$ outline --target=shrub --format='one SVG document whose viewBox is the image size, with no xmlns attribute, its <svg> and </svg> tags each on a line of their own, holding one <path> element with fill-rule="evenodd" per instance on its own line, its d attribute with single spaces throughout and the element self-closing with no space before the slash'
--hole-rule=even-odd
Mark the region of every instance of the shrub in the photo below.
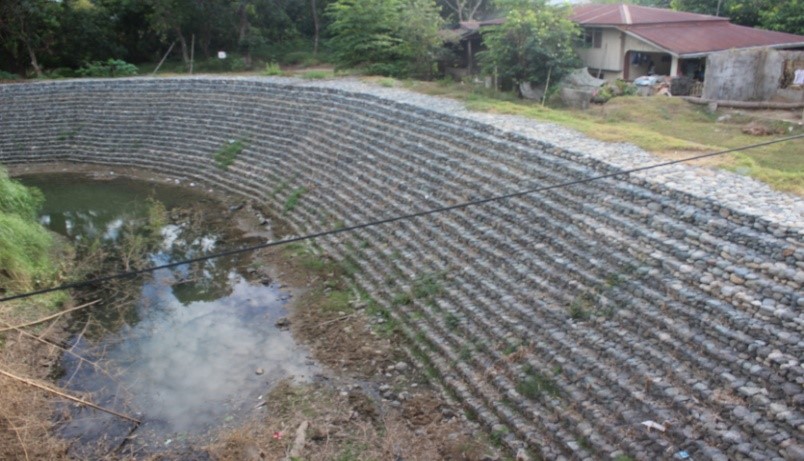
<svg viewBox="0 0 804 461">
<path fill-rule="evenodd" d="M 280 67 L 276 62 L 271 62 L 266 64 L 265 71 L 264 69 L 263 75 L 268 76 L 276 76 L 283 75 L 283 72 Z"/>
<path fill-rule="evenodd" d="M 45 76 L 50 79 L 72 78 L 76 77 L 76 70 L 66 67 L 61 67 L 45 72 Z"/>
<path fill-rule="evenodd" d="M 1 70 L 0 71 L 0 80 L 15 80 L 19 79 L 19 75 L 11 73 Z"/>
<path fill-rule="evenodd" d="M 229 61 L 229 67 L 231 71 L 238 72 L 248 70 L 248 67 L 243 57 L 238 56 L 233 58 L 232 57 Z"/>
<path fill-rule="evenodd" d="M 87 64 L 76 71 L 76 75 L 83 77 L 120 77 L 137 75 L 138 71 L 136 66 L 122 60 L 112 59 L 105 61 L 95 61 Z"/>
<path fill-rule="evenodd" d="M 294 51 L 286 54 L 280 60 L 282 64 L 289 65 L 296 65 L 301 64 L 313 59 L 312 53 L 305 51 Z"/>
<path fill-rule="evenodd" d="M 595 91 L 592 97 L 592 102 L 596 103 L 603 104 L 609 101 L 613 96 L 611 89 L 607 86 L 603 86 Z"/>
</svg>

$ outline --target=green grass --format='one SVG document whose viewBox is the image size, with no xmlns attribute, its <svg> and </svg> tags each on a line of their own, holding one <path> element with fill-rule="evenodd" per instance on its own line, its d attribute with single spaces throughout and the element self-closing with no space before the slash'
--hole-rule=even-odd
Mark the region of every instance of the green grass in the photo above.
<svg viewBox="0 0 804 461">
<path fill-rule="evenodd" d="M 229 142 L 219 149 L 213 156 L 214 160 L 216 163 L 217 167 L 223 170 L 227 170 L 234 162 L 246 147 L 245 141 L 241 140 L 237 140 Z"/>
<path fill-rule="evenodd" d="M 263 72 L 263 75 L 268 76 L 280 76 L 284 74 L 284 73 L 280 67 L 276 62 L 267 63 Z"/>
<path fill-rule="evenodd" d="M 319 80 L 333 77 L 335 75 L 331 71 L 321 70 L 311 70 L 303 73 L 301 75 L 302 78 L 310 80 Z"/>
<path fill-rule="evenodd" d="M 537 398 L 543 394 L 551 396 L 557 396 L 560 392 L 559 388 L 552 379 L 539 373 L 530 367 L 527 367 L 526 372 L 526 376 L 516 384 L 516 388 L 517 392 L 526 397 L 533 399 Z"/>
<path fill-rule="evenodd" d="M 60 131 L 57 136 L 57 140 L 62 141 L 70 140 L 74 138 L 78 133 L 80 131 L 77 127 L 76 129 Z"/>
<path fill-rule="evenodd" d="M 350 303 L 351 298 L 349 291 L 345 290 L 333 290 L 326 295 L 322 303 L 322 310 L 334 312 L 349 312 L 353 310 Z"/>
<path fill-rule="evenodd" d="M 406 292 L 402 292 L 395 294 L 392 298 L 391 302 L 393 306 L 407 305 L 411 304 L 413 300 L 410 293 Z"/>
<path fill-rule="evenodd" d="M 553 98 L 547 108 L 536 102 L 521 100 L 511 93 L 499 93 L 462 83 L 405 81 L 403 85 L 414 91 L 462 100 L 468 109 L 481 112 L 515 115 L 556 124 L 574 129 L 593 138 L 609 142 L 628 142 L 664 158 L 678 159 L 704 152 L 714 152 L 754 144 L 772 139 L 804 132 L 804 127 L 794 123 L 765 121 L 747 111 L 744 115 L 735 115 L 723 122 L 716 121 L 723 113 L 711 114 L 702 106 L 697 106 L 677 98 L 627 96 L 614 98 L 604 105 L 593 105 L 588 111 L 564 108 Z M 696 163 L 706 166 L 718 167 L 756 178 L 779 190 L 804 196 L 804 155 L 796 154 L 804 151 L 804 138 L 731 154 Z M 779 132 L 770 136 L 758 137 L 742 133 L 742 129 L 747 123 L 758 120 Z"/>
<path fill-rule="evenodd" d="M 0 286 L 12 292 L 24 291 L 49 283 L 56 273 L 55 263 L 51 256 L 53 240 L 49 232 L 40 225 L 36 220 L 38 210 L 44 201 L 44 197 L 39 189 L 29 188 L 9 178 L 5 170 L 0 166 Z"/>
<path fill-rule="evenodd" d="M 291 193 L 286 200 L 284 206 L 284 212 L 288 213 L 294 210 L 297 206 L 299 201 L 303 194 L 307 192 L 307 189 L 304 187 L 299 187 L 291 192 Z"/>
<path fill-rule="evenodd" d="M 413 284 L 412 291 L 413 296 L 418 299 L 425 299 L 440 295 L 443 291 L 443 287 L 442 282 L 444 275 L 440 273 L 429 273 L 421 276 L 416 279 Z"/>
</svg>

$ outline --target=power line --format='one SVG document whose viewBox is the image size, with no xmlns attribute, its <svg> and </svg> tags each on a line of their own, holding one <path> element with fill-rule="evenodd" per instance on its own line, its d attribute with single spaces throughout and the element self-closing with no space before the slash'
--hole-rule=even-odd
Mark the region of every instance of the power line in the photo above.
<svg viewBox="0 0 804 461">
<path fill-rule="evenodd" d="M 151 267 L 104 276 L 89 280 L 65 284 L 58 286 L 0 298 L 0 302 L 26 298 L 47 293 L 81 287 L 113 280 L 133 277 L 142 274 L 223 257 L 252 252 L 260 249 L 283 245 L 362 229 L 435 214 L 443 213 L 478 205 L 515 198 L 527 195 L 596 181 L 669 166 L 724 154 L 747 150 L 803 138 L 804 134 L 800 134 L 750 145 L 664 162 L 547 186 L 536 187 L 516 192 L 487 198 L 464 202 L 457 204 L 363 223 L 351 226 L 260 244 Z"/>
</svg>

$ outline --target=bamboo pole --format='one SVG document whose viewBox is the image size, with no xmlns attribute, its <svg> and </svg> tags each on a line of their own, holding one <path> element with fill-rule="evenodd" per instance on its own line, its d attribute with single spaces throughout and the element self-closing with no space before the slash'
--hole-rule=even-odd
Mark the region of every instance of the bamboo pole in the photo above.
<svg viewBox="0 0 804 461">
<path fill-rule="evenodd" d="M 543 97 L 541 103 L 542 107 L 543 105 L 544 107 L 547 96 L 549 88 L 550 80 L 552 71 L 552 67 L 548 68 L 548 73 L 545 86 Z"/>
<path fill-rule="evenodd" d="M 94 301 L 72 308 L 59 312 L 50 316 L 45 317 L 25 324 L 13 326 L 8 327 L 0 329 L 0 332 L 4 332 L 13 330 L 17 330 L 28 327 L 36 325 L 59 317 L 65 314 L 89 307 L 98 303 L 100 299 Z"/>
<path fill-rule="evenodd" d="M 194 57 L 195 39 L 195 35 L 194 33 L 192 34 L 191 43 L 190 66 L 189 73 L 191 75 L 193 74 L 194 62 Z"/>
<path fill-rule="evenodd" d="M 35 387 L 48 392 L 89 407 L 135 423 L 136 425 L 140 425 L 141 421 L 132 417 L 98 405 L 80 398 L 73 396 L 26 378 L 18 376 L 2 369 L 0 369 L 0 374 L 9 378 L 33 387 Z"/>
<path fill-rule="evenodd" d="M 162 65 L 172 50 L 175 45 L 176 41 L 175 39 L 172 44 L 170 46 L 168 50 L 159 63 L 152 73 L 152 76 L 155 75 Z"/>
</svg>

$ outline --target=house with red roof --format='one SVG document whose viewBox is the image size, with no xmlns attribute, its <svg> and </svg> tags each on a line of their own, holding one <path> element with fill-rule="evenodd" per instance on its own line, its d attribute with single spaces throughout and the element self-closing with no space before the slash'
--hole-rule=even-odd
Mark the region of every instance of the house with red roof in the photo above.
<svg viewBox="0 0 804 461">
<path fill-rule="evenodd" d="M 789 50 L 804 49 L 804 36 L 736 25 L 729 22 L 728 18 L 627 4 L 585 4 L 573 6 L 571 19 L 582 27 L 584 32 L 584 43 L 577 51 L 592 75 L 607 79 L 620 78 L 631 80 L 650 74 L 677 76 L 685 75 L 703 81 L 707 55 L 724 51 L 762 48 Z M 450 31 L 451 45 L 461 59 L 457 66 L 470 74 L 477 69 L 473 55 L 482 47 L 481 29 L 503 23 L 504 19 L 462 22 L 457 30 Z"/>
<path fill-rule="evenodd" d="M 644 75 L 652 74 L 677 76 L 684 75 L 702 80 L 707 55 L 727 50 L 758 48 L 787 49 L 804 49 L 804 36 L 741 26 L 730 23 L 727 18 L 626 4 L 587 4 L 574 6 L 570 18 L 584 29 L 584 46 L 578 49 L 578 53 L 593 75 L 599 75 L 603 78 L 620 78 L 631 80 Z"/>
</svg>

